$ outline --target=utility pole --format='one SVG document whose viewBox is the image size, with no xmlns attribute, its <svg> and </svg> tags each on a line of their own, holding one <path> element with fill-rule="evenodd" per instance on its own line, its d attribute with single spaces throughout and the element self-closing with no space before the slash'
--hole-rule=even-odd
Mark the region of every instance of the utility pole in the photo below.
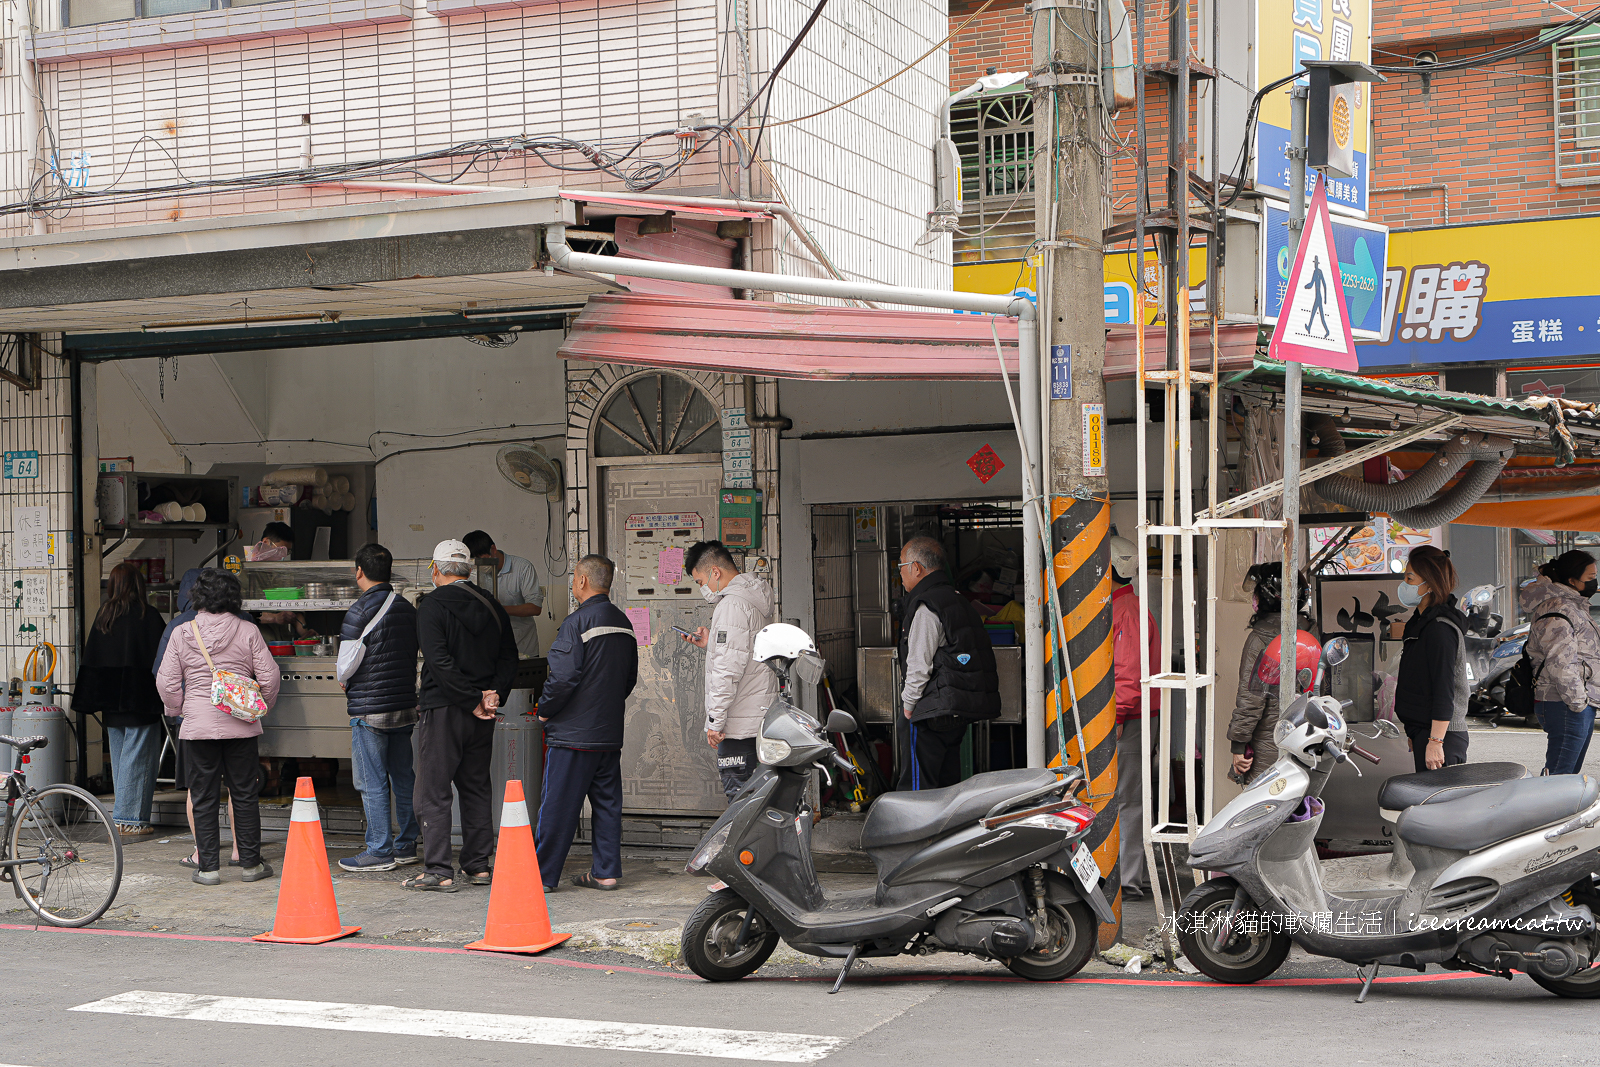
<svg viewBox="0 0 1600 1067">
<path fill-rule="evenodd" d="M 1105 448 L 1103 234 L 1108 212 L 1100 142 L 1103 126 L 1101 14 L 1096 0 L 1032 0 L 1032 77 L 1034 176 L 1040 350 L 1036 390 L 1024 390 L 1040 398 L 1043 422 L 1040 490 L 1048 502 L 1050 561 L 1038 560 L 1031 542 L 1025 568 L 1044 566 L 1068 634 L 1063 650 L 1052 637 L 1042 738 L 1030 729 L 1030 765 L 1080 764 L 1087 779 L 1090 804 L 1103 815 L 1095 821 L 1087 844 L 1116 891 L 1118 838 L 1115 821 L 1116 745 L 1114 682 L 1110 642 L 1109 503 Z M 1101 929 L 1102 946 L 1115 941 L 1119 927 L 1109 924 Z"/>
<path fill-rule="evenodd" d="M 1282 518 L 1284 522 L 1282 552 L 1282 596 L 1279 693 L 1278 704 L 1280 711 L 1288 709 L 1297 694 L 1295 643 L 1298 627 L 1299 506 L 1300 502 L 1302 368 L 1299 362 L 1291 360 L 1285 366 L 1283 449 Z M 1308 88 L 1294 83 L 1291 94 L 1290 181 L 1289 245 L 1297 251 L 1305 223 L 1306 201 L 1307 117 Z"/>
</svg>

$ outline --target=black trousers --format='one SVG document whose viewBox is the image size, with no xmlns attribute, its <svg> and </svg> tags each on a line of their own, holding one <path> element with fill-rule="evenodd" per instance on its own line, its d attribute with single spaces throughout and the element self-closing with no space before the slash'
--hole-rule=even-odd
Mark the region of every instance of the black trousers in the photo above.
<svg viewBox="0 0 1600 1067">
<path fill-rule="evenodd" d="M 545 887 L 557 887 L 568 854 L 579 826 L 584 797 L 590 801 L 593 844 L 591 872 L 595 878 L 620 878 L 623 790 L 619 751 L 590 751 L 551 746 L 546 753 L 537 821 L 536 850 Z"/>
<path fill-rule="evenodd" d="M 203 871 L 220 871 L 219 838 L 220 783 L 226 780 L 232 803 L 232 832 L 243 869 L 260 865 L 261 830 L 258 804 L 261 780 L 257 737 L 215 740 L 184 740 L 182 744 L 188 786 L 193 806 L 199 869 Z"/>
<path fill-rule="evenodd" d="M 731 801 L 744 787 L 758 765 L 755 738 L 736 739 L 725 738 L 717 746 L 717 761 L 721 783 L 727 798 Z"/>
<path fill-rule="evenodd" d="M 1448 767 L 1467 763 L 1469 736 L 1467 732 L 1450 730 L 1445 733 L 1443 742 L 1444 766 Z M 1432 730 L 1431 724 L 1419 726 L 1402 724 L 1411 743 L 1415 769 L 1418 773 L 1427 771 L 1426 762 L 1426 746 Z"/>
<path fill-rule="evenodd" d="M 903 714 L 898 722 L 902 737 L 901 750 L 910 754 L 902 766 L 898 790 L 913 790 L 938 788 L 959 784 L 961 769 L 961 746 L 967 734 L 968 724 L 955 715 L 938 716 L 914 722 L 905 721 Z"/>
<path fill-rule="evenodd" d="M 493 850 L 491 766 L 495 721 L 479 719 L 469 710 L 447 707 L 422 710 L 417 728 L 418 744 L 417 772 L 412 804 L 422 830 L 425 871 L 449 879 L 455 874 L 452 859 L 452 784 L 459 802 L 462 844 L 460 855 L 461 869 L 472 875 L 488 871 Z"/>
</svg>

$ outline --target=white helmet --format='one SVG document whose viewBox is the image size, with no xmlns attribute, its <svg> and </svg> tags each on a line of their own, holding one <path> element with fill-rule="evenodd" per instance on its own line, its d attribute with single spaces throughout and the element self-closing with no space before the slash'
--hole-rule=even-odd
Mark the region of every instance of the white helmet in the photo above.
<svg viewBox="0 0 1600 1067">
<path fill-rule="evenodd" d="M 763 627 L 757 634 L 753 643 L 752 656 L 759 663 L 779 658 L 793 660 L 806 653 L 815 655 L 818 651 L 811 637 L 799 627 L 784 622 Z"/>
<path fill-rule="evenodd" d="M 1112 536 L 1110 540 L 1111 565 L 1117 576 L 1125 580 L 1131 580 L 1137 576 L 1137 548 L 1133 540 L 1120 536 Z"/>
</svg>

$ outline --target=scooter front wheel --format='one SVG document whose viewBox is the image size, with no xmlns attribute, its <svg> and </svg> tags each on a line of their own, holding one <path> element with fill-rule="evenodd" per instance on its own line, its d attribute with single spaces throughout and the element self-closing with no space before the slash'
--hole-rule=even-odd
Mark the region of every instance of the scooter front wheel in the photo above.
<svg viewBox="0 0 1600 1067">
<path fill-rule="evenodd" d="M 695 910 L 686 924 L 681 942 L 681 949 L 685 962 L 694 973 L 709 981 L 734 981 L 752 974 L 768 959 L 779 941 L 779 936 L 769 923 L 732 889 L 724 889 L 707 896 Z"/>
<path fill-rule="evenodd" d="M 1200 972 L 1216 981 L 1233 984 L 1248 984 L 1261 980 L 1276 971 L 1286 958 L 1292 943 L 1291 939 L 1280 931 L 1259 932 L 1255 905 L 1247 905 L 1229 920 L 1238 886 L 1230 879 L 1209 881 L 1192 891 L 1181 903 L 1176 922 L 1179 943 L 1184 954 Z M 1229 927 L 1218 948 L 1218 936 L 1225 924 Z"/>
</svg>

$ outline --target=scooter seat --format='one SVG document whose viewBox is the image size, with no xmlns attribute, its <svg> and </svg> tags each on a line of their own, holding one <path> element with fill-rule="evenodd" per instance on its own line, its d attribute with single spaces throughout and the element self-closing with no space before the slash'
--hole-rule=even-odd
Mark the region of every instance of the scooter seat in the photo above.
<svg viewBox="0 0 1600 1067">
<path fill-rule="evenodd" d="M 1589 807 L 1600 797 L 1600 781 L 1586 775 L 1555 775 L 1529 778 L 1493 786 L 1463 798 L 1441 803 L 1413 806 L 1402 814 L 1397 825 L 1400 838 L 1410 844 L 1469 852 L 1568 819 Z"/>
<path fill-rule="evenodd" d="M 1397 812 L 1418 805 L 1453 801 L 1493 786 L 1527 777 L 1528 772 L 1523 765 L 1509 762 L 1464 764 L 1418 773 L 1394 775 L 1385 782 L 1378 795 L 1378 806 L 1384 810 Z"/>
<path fill-rule="evenodd" d="M 861 842 L 864 849 L 914 842 L 938 835 L 953 827 L 973 822 L 985 816 L 995 805 L 1055 783 L 1060 780 L 1053 771 L 1041 768 L 985 772 L 951 787 L 914 791 L 901 791 L 882 794 L 872 803 L 862 829 Z"/>
</svg>

